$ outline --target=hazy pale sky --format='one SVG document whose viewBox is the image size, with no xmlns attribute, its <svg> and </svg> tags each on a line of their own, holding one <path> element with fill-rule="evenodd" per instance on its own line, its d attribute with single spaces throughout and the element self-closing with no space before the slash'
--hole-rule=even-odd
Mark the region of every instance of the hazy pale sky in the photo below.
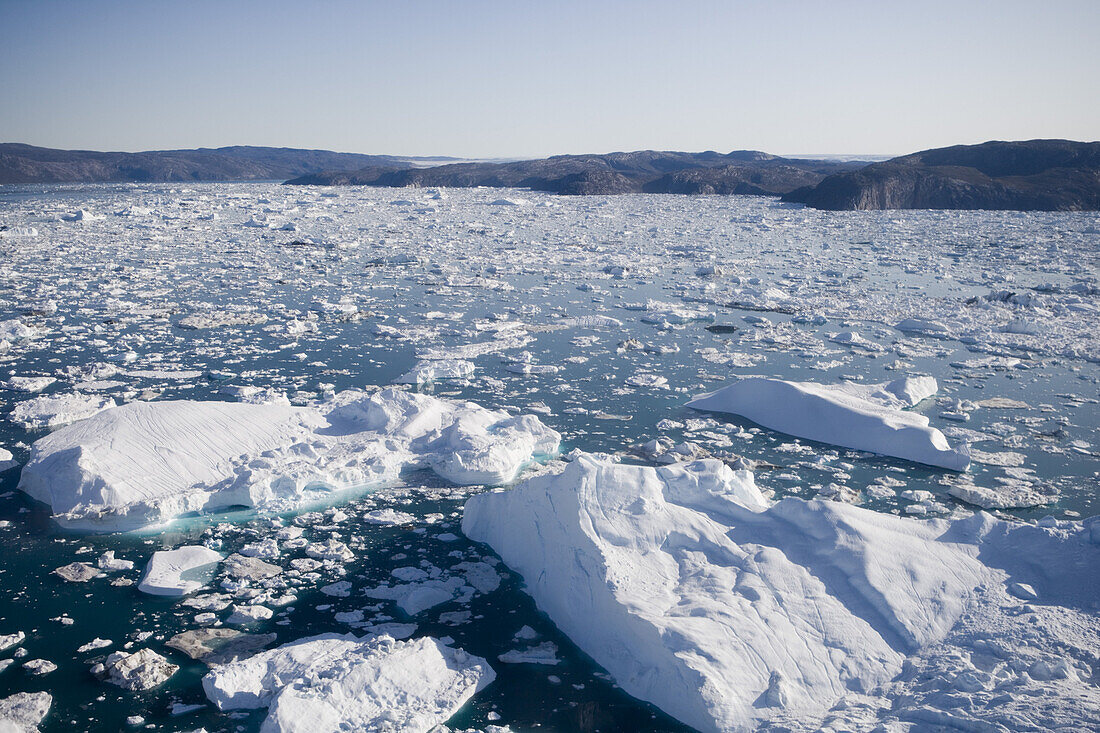
<svg viewBox="0 0 1100 733">
<path fill-rule="evenodd" d="M 643 149 L 716 150 L 759 149 L 775 153 L 900 153 L 952 144 L 1043 137 L 1100 140 L 1100 0 L 897 2 L 794 1 L 538 2 L 315 0 L 311 2 L 207 0 L 0 0 L 0 140 L 66 148 L 137 150 L 244 144 L 320 148 L 354 152 L 479 157 L 531 157 L 551 154 Z"/>
</svg>

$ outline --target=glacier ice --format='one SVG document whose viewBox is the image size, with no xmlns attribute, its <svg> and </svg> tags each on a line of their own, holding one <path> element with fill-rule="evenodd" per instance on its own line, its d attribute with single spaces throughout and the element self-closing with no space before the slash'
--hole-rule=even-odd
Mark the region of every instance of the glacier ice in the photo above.
<svg viewBox="0 0 1100 733">
<path fill-rule="evenodd" d="M 333 491 L 393 483 L 404 469 L 427 467 L 456 485 L 501 484 L 513 481 L 529 462 L 556 453 L 561 437 L 532 416 L 518 416 L 396 389 L 387 389 L 372 393 L 348 390 L 313 406 L 188 401 L 134 402 L 100 412 L 36 441 L 18 487 L 32 497 L 50 505 L 57 520 L 67 526 L 125 530 L 164 522 L 183 514 L 242 506 L 264 511 L 291 511 L 326 499 Z"/>
<path fill-rule="evenodd" d="M 915 404 L 935 392 L 935 381 L 928 378 L 910 379 L 878 385 L 825 385 L 807 382 L 796 382 L 760 377 L 745 377 L 714 392 L 698 395 L 687 405 L 695 409 L 736 414 L 771 429 L 799 437 L 958 471 L 965 471 L 970 462 L 968 453 L 951 448 L 944 434 L 930 426 L 927 416 L 901 409 Z"/>
<path fill-rule="evenodd" d="M 846 696 L 880 694 L 900 674 L 908 657 L 932 654 L 958 626 L 983 624 L 970 618 L 975 613 L 993 615 L 1000 606 L 1014 603 L 1003 590 L 1010 577 L 1026 577 L 1048 590 L 1048 601 L 1087 608 L 1100 600 L 1100 590 L 1088 581 L 1100 552 L 1079 522 L 1052 531 L 995 520 L 982 514 L 959 520 L 913 520 L 839 503 L 788 498 L 771 505 L 756 488 L 752 474 L 709 460 L 658 468 L 613 464 L 582 454 L 559 473 L 532 477 L 511 490 L 476 495 L 466 502 L 462 529 L 473 540 L 487 543 L 527 582 L 527 591 L 561 630 L 608 671 L 623 689 L 702 731 L 751 731 L 765 720 L 817 721 Z M 1093 616 L 1080 615 L 1083 640 L 1099 626 Z M 980 645 L 985 635 L 968 632 L 967 643 Z M 1034 638 L 1034 628 L 1014 631 Z M 1080 684 L 1066 695 L 1082 695 Z"/>
<path fill-rule="evenodd" d="M 383 730 L 425 732 L 446 721 L 476 693 L 494 680 L 496 675 L 486 661 L 428 636 L 401 642 L 385 635 L 358 638 L 353 635 L 326 634 L 302 639 L 236 662 L 218 666 L 202 679 L 207 697 L 222 710 L 268 708 L 268 714 L 261 728 L 265 733 L 335 733 L 346 730 Z"/>
<path fill-rule="evenodd" d="M 138 586 L 139 590 L 151 595 L 166 596 L 183 596 L 200 589 L 211 579 L 215 566 L 224 559 L 220 553 L 203 546 L 185 546 L 172 550 L 156 551 L 147 564 L 142 578 Z"/>
</svg>

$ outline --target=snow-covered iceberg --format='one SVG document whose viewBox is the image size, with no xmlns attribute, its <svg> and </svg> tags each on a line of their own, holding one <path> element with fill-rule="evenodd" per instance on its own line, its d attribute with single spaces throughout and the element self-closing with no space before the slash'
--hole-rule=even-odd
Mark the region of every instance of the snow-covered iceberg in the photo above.
<svg viewBox="0 0 1100 733">
<path fill-rule="evenodd" d="M 59 427 L 85 419 L 116 405 L 115 401 L 111 398 L 93 394 L 89 395 L 77 393 L 63 393 L 51 395 L 43 395 L 17 403 L 9 415 L 10 420 L 27 430 L 42 430 Z"/>
<path fill-rule="evenodd" d="M 215 511 L 237 506 L 272 512 L 291 511 L 330 499 L 333 491 L 379 486 L 395 481 L 403 470 L 426 467 L 457 485 L 501 484 L 513 481 L 528 463 L 557 452 L 561 436 L 532 416 L 519 416 L 396 389 L 386 389 L 373 393 L 351 390 L 339 393 L 332 400 L 309 406 L 189 401 L 137 402 L 109 409 L 37 440 L 22 473 L 19 488 L 51 506 L 57 520 L 67 526 L 106 529 L 128 529 L 160 523 L 186 513 Z"/>
<path fill-rule="evenodd" d="M 623 689 L 702 731 L 750 731 L 766 720 L 815 721 L 848 693 L 868 694 L 900 673 L 907 656 L 923 652 L 944 639 L 966 611 L 996 606 L 986 596 L 1002 599 L 1009 574 L 1043 584 L 1050 601 L 1059 593 L 1086 595 L 1073 601 L 1085 609 L 1100 598 L 1084 579 L 1100 553 L 1079 524 L 1068 531 L 1005 523 L 981 514 L 962 520 L 914 520 L 839 503 L 788 499 L 770 505 L 755 486 L 752 474 L 711 459 L 661 468 L 619 465 L 582 455 L 560 473 L 535 476 L 511 490 L 473 496 L 466 504 L 462 528 L 471 539 L 489 544 L 527 582 L 527 591 L 565 634 L 609 672 Z M 1021 547 L 1034 548 L 1034 558 L 1020 556 Z"/>
<path fill-rule="evenodd" d="M 927 416 L 905 410 L 935 393 L 937 388 L 935 380 L 929 377 L 907 378 L 881 384 L 865 385 L 850 383 L 827 385 L 751 376 L 741 379 L 714 392 L 696 396 L 688 405 L 693 409 L 737 414 L 770 429 L 799 437 L 958 471 L 965 471 L 971 462 L 968 453 L 952 448 L 943 433 L 931 427 Z"/>
<path fill-rule="evenodd" d="M 496 679 L 487 661 L 428 637 L 399 642 L 387 636 L 357 638 L 352 635 L 325 634 L 304 639 L 214 669 L 201 680 L 208 698 L 222 710 L 269 708 L 269 712 L 261 728 L 264 733 L 333 733 L 349 730 L 427 731 L 445 722 L 475 694 Z"/>
<path fill-rule="evenodd" d="M 138 586 L 138 590 L 152 595 L 165 596 L 184 596 L 199 589 L 212 579 L 217 564 L 223 560 L 224 556 L 213 550 L 203 546 L 186 546 L 171 550 L 155 552 L 145 568 L 144 575 Z"/>
<path fill-rule="evenodd" d="M 38 727 L 49 712 L 53 699 L 49 693 L 43 692 L 28 693 L 21 691 L 0 700 L 0 731 L 7 733 L 28 733 L 32 731 L 38 731 Z"/>
<path fill-rule="evenodd" d="M 442 381 L 467 379 L 473 375 L 475 368 L 474 363 L 467 361 L 455 359 L 446 359 L 433 361 L 420 360 L 412 369 L 396 379 L 394 383 L 416 385 Z"/>
</svg>

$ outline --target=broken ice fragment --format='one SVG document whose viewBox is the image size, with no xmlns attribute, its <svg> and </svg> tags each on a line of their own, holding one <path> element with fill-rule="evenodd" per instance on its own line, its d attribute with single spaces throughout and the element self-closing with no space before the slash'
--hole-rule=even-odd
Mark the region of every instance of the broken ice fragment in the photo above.
<svg viewBox="0 0 1100 733">
<path fill-rule="evenodd" d="M 169 596 L 184 596 L 199 589 L 211 581 L 216 565 L 224 559 L 221 554 L 202 546 L 186 546 L 169 551 L 157 551 L 147 564 L 143 577 L 138 586 L 138 590 L 152 595 Z"/>
</svg>

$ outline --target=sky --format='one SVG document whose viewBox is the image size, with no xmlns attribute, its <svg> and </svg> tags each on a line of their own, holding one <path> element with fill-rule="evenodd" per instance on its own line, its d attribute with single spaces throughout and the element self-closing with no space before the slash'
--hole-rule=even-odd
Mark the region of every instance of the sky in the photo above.
<svg viewBox="0 0 1100 733">
<path fill-rule="evenodd" d="M 310 2 L 222 0 L 0 0 L 0 141 L 64 148 L 130 151 L 249 144 L 386 154 L 510 158 L 636 149 L 713 150 L 757 149 L 779 154 L 900 154 L 944 145 L 1045 137 L 1100 140 L 1100 0 L 904 2 L 788 1 L 510 1 L 316 0 Z"/>
</svg>

